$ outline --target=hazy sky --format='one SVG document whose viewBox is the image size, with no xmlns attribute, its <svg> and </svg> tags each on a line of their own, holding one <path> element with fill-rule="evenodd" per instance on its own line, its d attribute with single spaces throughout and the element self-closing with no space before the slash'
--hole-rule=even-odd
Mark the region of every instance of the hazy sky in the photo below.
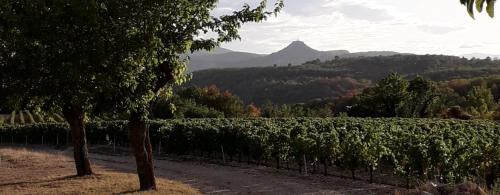
<svg viewBox="0 0 500 195">
<path fill-rule="evenodd" d="M 285 0 L 285 8 L 277 17 L 260 24 L 245 24 L 241 31 L 242 40 L 222 45 L 223 47 L 235 50 L 259 53 L 268 53 L 276 51 L 284 47 L 294 40 L 300 40 L 305 42 L 310 46 L 319 50 L 330 50 L 343 49 L 354 51 L 386 50 L 424 54 L 447 54 L 458 55 L 478 52 L 483 53 L 500 54 L 500 16 L 493 19 L 487 17 L 486 13 L 476 14 L 476 21 L 469 17 L 464 7 L 456 0 Z M 214 12 L 221 14 L 240 8 L 245 2 L 254 5 L 259 0 L 220 0 L 219 6 Z M 269 0 L 270 4 L 275 0 Z"/>
</svg>

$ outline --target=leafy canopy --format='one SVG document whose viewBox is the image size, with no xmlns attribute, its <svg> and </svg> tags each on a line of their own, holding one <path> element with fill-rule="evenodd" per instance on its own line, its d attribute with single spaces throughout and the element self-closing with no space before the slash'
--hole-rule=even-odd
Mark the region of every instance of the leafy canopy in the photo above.
<svg viewBox="0 0 500 195">
<path fill-rule="evenodd" d="M 23 106 L 34 102 L 49 106 L 76 105 L 97 111 L 136 112 L 147 113 L 149 104 L 158 92 L 170 92 L 169 86 L 184 82 L 187 78 L 184 73 L 186 61 L 181 55 L 191 51 L 212 49 L 221 43 L 239 39 L 238 30 L 244 22 L 259 22 L 280 11 L 283 6 L 282 0 L 277 0 L 273 10 L 267 10 L 267 1 L 263 0 L 255 9 L 246 4 L 239 10 L 228 15 L 212 16 L 212 10 L 216 8 L 218 0 L 156 0 L 150 1 L 128 0 L 91 0 L 87 1 L 45 0 L 34 1 L 26 0 L 4 0 L 0 6 L 0 56 L 1 92 L 15 99 L 21 97 Z"/>
<path fill-rule="evenodd" d="M 494 17 L 494 8 L 496 1 L 497 0 L 460 0 L 460 3 L 466 6 L 469 14 L 473 19 L 474 17 L 474 6 L 478 12 L 482 12 L 484 8 L 484 5 L 486 5 L 486 11 L 490 17 Z"/>
<path fill-rule="evenodd" d="M 111 79 L 104 75 L 112 65 L 122 62 L 123 54 L 125 49 L 133 50 L 126 45 L 133 45 L 135 42 L 122 42 L 124 37 L 120 35 L 123 29 L 115 28 L 117 25 L 107 25 L 113 21 L 111 17 L 100 17 L 107 12 L 98 6 L 97 1 L 80 1 L 46 0 L 35 1 L 25 0 L 3 0 L 0 6 L 0 60 L 1 88 L 2 96 L 12 102 L 15 101 L 18 107 L 41 106 L 48 108 L 56 108 L 66 106 L 75 106 L 88 109 L 107 94 L 103 87 Z"/>
<path fill-rule="evenodd" d="M 106 5 L 106 10 L 116 10 L 125 9 L 127 14 L 131 18 L 125 19 L 121 17 L 116 19 L 130 22 L 130 26 L 126 25 L 127 39 L 137 40 L 141 46 L 139 49 L 133 49 L 134 53 L 129 53 L 131 66 L 126 63 L 113 65 L 115 70 L 121 70 L 110 74 L 115 75 L 131 74 L 123 78 L 128 85 L 110 85 L 110 91 L 114 91 L 113 101 L 115 106 L 114 110 L 120 110 L 147 115 L 150 104 L 159 93 L 171 93 L 171 86 L 185 82 L 188 77 L 184 73 L 186 66 L 186 61 L 182 54 L 202 49 L 211 50 L 221 43 L 239 39 L 239 29 L 243 23 L 252 22 L 259 22 L 280 11 L 283 6 L 283 2 L 278 0 L 271 11 L 266 10 L 267 1 L 263 0 L 257 7 L 253 8 L 246 4 L 239 10 L 228 15 L 214 16 L 212 10 L 216 8 L 218 0 L 199 0 L 195 1 L 189 0 L 159 1 L 139 1 L 121 1 L 116 5 Z M 129 71 L 130 66 L 138 69 Z M 109 1 L 104 1 L 100 4 L 105 4 Z"/>
</svg>

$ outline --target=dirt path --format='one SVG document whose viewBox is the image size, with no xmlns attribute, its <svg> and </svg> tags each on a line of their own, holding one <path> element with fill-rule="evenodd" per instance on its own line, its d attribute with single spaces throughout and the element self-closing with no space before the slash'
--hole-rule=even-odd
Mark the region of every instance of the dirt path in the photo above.
<svg viewBox="0 0 500 195">
<path fill-rule="evenodd" d="M 178 181 L 189 185 L 200 190 L 203 194 L 270 194 L 274 195 L 283 194 L 355 194 L 390 194 L 394 191 L 394 187 L 385 185 L 371 184 L 361 181 L 356 181 L 334 177 L 325 177 L 317 175 L 307 177 L 299 175 L 294 172 L 284 171 L 279 172 L 275 169 L 264 167 L 244 167 L 224 166 L 196 161 L 180 161 L 172 159 L 155 160 L 156 171 L 156 175 L 161 178 Z M 132 157 L 126 156 L 112 156 L 97 154 L 91 154 L 92 163 L 122 171 L 135 172 L 135 163 Z"/>
</svg>

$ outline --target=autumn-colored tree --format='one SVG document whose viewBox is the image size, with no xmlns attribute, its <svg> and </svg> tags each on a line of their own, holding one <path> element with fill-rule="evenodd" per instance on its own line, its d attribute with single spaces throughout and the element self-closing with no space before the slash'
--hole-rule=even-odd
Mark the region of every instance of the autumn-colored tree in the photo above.
<svg viewBox="0 0 500 195">
<path fill-rule="evenodd" d="M 247 106 L 247 112 L 248 116 L 253 118 L 258 117 L 260 117 L 262 113 L 261 112 L 260 108 L 253 103 L 251 103 L 251 104 Z"/>
</svg>

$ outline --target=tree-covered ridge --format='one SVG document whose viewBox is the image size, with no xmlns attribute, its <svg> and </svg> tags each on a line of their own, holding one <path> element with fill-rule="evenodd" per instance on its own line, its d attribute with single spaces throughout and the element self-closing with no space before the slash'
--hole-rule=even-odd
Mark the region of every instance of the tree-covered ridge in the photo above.
<svg viewBox="0 0 500 195">
<path fill-rule="evenodd" d="M 152 106 L 152 117 L 156 119 L 187 118 L 243 118 L 266 117 L 270 118 L 281 117 L 326 117 L 333 116 L 331 105 L 320 102 L 311 102 L 307 104 L 282 105 L 278 105 L 268 101 L 262 105 L 257 105 L 253 103 L 246 104 L 237 96 L 228 91 L 223 91 L 214 85 L 201 88 L 193 87 L 178 89 L 172 97 L 159 97 Z"/>
<path fill-rule="evenodd" d="M 500 61 L 489 58 L 485 59 L 470 59 L 453 56 L 439 55 L 396 55 L 392 56 L 365 57 L 341 59 L 323 62 L 317 61 L 306 62 L 303 66 L 311 68 L 321 68 L 342 71 L 348 74 L 352 74 L 354 78 L 360 78 L 374 80 L 378 80 L 388 75 L 386 74 L 392 72 L 406 75 L 420 75 L 426 73 L 430 73 L 448 70 L 472 70 L 493 69 L 495 70 L 500 68 Z"/>
<path fill-rule="evenodd" d="M 281 67 L 248 68 L 238 69 L 217 69 L 194 72 L 192 80 L 187 85 L 201 86 L 216 85 L 223 90 L 228 90 L 241 97 L 244 102 L 262 104 L 268 99 L 279 104 L 305 102 L 316 99 L 334 98 L 358 93 L 365 88 L 373 85 L 391 73 L 398 73 L 406 77 L 412 78 L 418 76 L 436 81 L 445 81 L 455 79 L 462 79 L 500 75 L 500 61 L 489 59 L 467 59 L 454 56 L 432 55 L 397 55 L 393 56 L 381 56 L 338 59 L 324 62 L 317 60 L 308 62 L 301 66 Z"/>
<path fill-rule="evenodd" d="M 500 107 L 498 85 L 499 78 L 497 77 L 474 79 L 468 80 L 466 79 L 454 80 L 438 83 L 419 77 L 409 80 L 406 79 L 400 75 L 393 73 L 372 87 L 367 88 L 361 93 L 350 99 L 344 99 L 343 105 L 347 107 L 339 109 L 347 112 L 350 116 L 367 117 L 400 117 L 413 118 L 411 117 L 424 118 L 428 117 L 437 118 L 448 118 L 471 119 L 475 118 L 500 120 Z"/>
<path fill-rule="evenodd" d="M 180 89 L 172 99 L 161 99 L 152 106 L 155 118 L 225 118 L 265 117 L 269 118 L 292 117 L 322 117 L 341 116 L 364 117 L 393 117 L 416 118 L 447 118 L 470 119 L 491 119 L 496 120 L 500 119 L 500 76 L 482 77 L 470 79 L 454 79 L 447 81 L 437 82 L 418 76 L 413 78 L 405 77 L 399 74 L 393 73 L 371 86 L 354 93 L 335 98 L 327 98 L 320 100 L 312 100 L 305 103 L 297 103 L 281 104 L 267 100 L 261 104 L 246 104 L 236 95 L 228 91 L 222 91 L 215 86 L 200 88 L 192 88 Z M 175 105 L 173 110 L 171 104 Z"/>
</svg>

